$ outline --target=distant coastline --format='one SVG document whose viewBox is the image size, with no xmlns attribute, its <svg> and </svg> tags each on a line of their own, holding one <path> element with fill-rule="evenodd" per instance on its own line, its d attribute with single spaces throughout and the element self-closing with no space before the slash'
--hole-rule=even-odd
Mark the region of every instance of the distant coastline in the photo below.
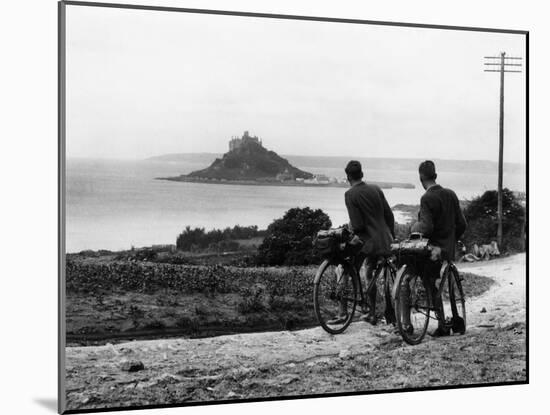
<svg viewBox="0 0 550 415">
<path fill-rule="evenodd" d="M 372 157 L 331 156 L 281 155 L 293 164 L 302 168 L 317 168 L 321 167 L 336 168 L 343 168 L 350 159 L 357 159 L 365 166 L 367 170 L 417 170 L 419 163 L 424 159 L 411 158 Z M 490 174 L 497 174 L 498 162 L 489 160 L 476 160 L 444 159 L 434 158 L 433 161 L 435 162 L 439 172 L 444 172 Z M 223 155 L 222 153 L 172 153 L 149 157 L 145 161 L 179 163 L 192 161 L 204 163 L 206 165 L 212 162 Z M 525 163 L 511 162 L 504 162 L 504 169 L 507 174 L 524 174 L 526 167 Z"/>
<path fill-rule="evenodd" d="M 239 185 L 266 186 L 302 187 L 313 187 L 317 188 L 332 187 L 349 187 L 349 184 L 340 182 L 316 183 L 307 183 L 302 181 L 290 180 L 283 181 L 271 180 L 226 180 L 206 179 L 184 175 L 173 177 L 157 177 L 156 180 L 163 180 L 181 182 L 199 183 L 206 184 Z M 376 185 L 384 189 L 396 188 L 409 189 L 415 189 L 414 185 L 410 183 L 388 182 L 373 182 L 369 181 L 367 183 Z"/>
</svg>

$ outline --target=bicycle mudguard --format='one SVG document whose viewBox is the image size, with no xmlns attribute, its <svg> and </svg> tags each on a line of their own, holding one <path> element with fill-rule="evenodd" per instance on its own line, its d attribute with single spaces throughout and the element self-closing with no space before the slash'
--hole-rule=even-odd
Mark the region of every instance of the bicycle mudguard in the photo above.
<svg viewBox="0 0 550 415">
<path fill-rule="evenodd" d="M 405 264 L 396 272 L 396 276 L 392 289 L 391 297 L 395 305 L 397 302 L 397 288 L 401 283 L 401 281 L 406 269 L 407 269 L 407 265 Z"/>
</svg>

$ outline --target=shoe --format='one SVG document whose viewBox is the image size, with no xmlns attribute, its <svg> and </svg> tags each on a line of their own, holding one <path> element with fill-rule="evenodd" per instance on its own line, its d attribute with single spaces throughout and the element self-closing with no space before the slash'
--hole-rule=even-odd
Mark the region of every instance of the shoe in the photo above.
<svg viewBox="0 0 550 415">
<path fill-rule="evenodd" d="M 438 328 L 430 333 L 427 333 L 432 337 L 440 337 L 449 336 L 450 334 L 450 329 L 448 328 L 442 327 L 438 327 Z"/>
<path fill-rule="evenodd" d="M 458 317 L 453 317 L 452 322 L 452 332 L 455 333 L 460 334 L 464 334 L 466 330 L 465 323 L 463 318 L 456 316 Z"/>
<path fill-rule="evenodd" d="M 390 324 L 395 326 L 396 324 L 396 319 L 394 315 L 390 313 L 387 313 L 385 316 L 385 318 L 386 324 L 390 325 Z"/>
<path fill-rule="evenodd" d="M 366 322 L 372 324 L 370 325 L 375 325 L 377 324 L 377 320 L 376 316 L 371 314 L 369 314 L 361 316 L 361 319 Z"/>
<path fill-rule="evenodd" d="M 347 315 L 343 316 L 338 316 L 328 321 L 327 320 L 327 324 L 332 325 L 341 324 L 345 323 L 348 317 Z"/>
</svg>

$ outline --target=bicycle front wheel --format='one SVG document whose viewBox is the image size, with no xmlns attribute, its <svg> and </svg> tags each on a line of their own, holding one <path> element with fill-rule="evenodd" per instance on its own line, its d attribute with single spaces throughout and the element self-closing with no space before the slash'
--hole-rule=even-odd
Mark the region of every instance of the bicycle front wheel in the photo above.
<svg viewBox="0 0 550 415">
<path fill-rule="evenodd" d="M 314 286 L 314 308 L 317 319 L 324 330 L 331 334 L 337 334 L 341 333 L 348 327 L 352 320 L 357 304 L 357 287 L 355 277 L 342 265 L 333 265 L 326 259 L 320 266 L 315 277 Z"/>
<path fill-rule="evenodd" d="M 397 326 L 402 337 L 408 344 L 415 345 L 420 343 L 425 336 L 429 323 L 430 305 L 428 293 L 423 283 L 422 278 L 410 269 L 405 269 L 403 274 L 397 283 L 395 299 L 395 303 Z"/>
</svg>

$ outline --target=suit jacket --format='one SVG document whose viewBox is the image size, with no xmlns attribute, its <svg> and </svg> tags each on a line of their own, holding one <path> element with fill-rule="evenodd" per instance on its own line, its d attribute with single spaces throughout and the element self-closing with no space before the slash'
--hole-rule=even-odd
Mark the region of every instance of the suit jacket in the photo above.
<svg viewBox="0 0 550 415">
<path fill-rule="evenodd" d="M 355 234 L 365 242 L 361 251 L 368 255 L 382 255 L 390 252 L 390 244 L 392 243 L 394 235 L 394 217 L 382 191 L 378 186 L 360 182 L 351 187 L 345 194 L 345 201 L 349 216 L 351 228 Z"/>
<path fill-rule="evenodd" d="M 422 232 L 429 240 L 434 245 L 441 247 L 443 256 L 448 259 L 454 260 L 455 256 L 455 246 L 457 241 L 463 234 L 467 225 L 466 220 L 460 207 L 458 199 L 454 191 L 444 188 L 439 185 L 434 185 L 427 190 L 422 197 L 418 218 L 418 222 L 411 228 L 415 232 Z"/>
</svg>

